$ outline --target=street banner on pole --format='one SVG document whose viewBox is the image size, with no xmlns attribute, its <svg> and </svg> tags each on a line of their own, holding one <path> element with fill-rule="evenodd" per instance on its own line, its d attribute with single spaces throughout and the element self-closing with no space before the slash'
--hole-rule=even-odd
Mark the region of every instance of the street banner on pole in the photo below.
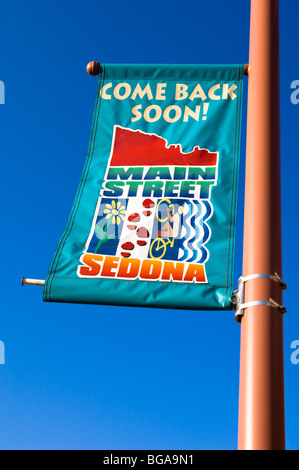
<svg viewBox="0 0 299 470">
<path fill-rule="evenodd" d="M 44 286 L 44 301 L 208 310 L 231 309 L 230 299 L 233 289 L 233 274 L 242 92 L 244 65 L 215 66 L 185 65 L 126 65 L 101 65 L 88 154 L 71 213 L 64 232 L 55 251 Z"/>
</svg>

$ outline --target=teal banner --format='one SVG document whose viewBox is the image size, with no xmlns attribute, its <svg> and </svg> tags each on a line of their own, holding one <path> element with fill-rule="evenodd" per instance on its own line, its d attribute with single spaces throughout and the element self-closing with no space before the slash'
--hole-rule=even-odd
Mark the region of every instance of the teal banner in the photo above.
<svg viewBox="0 0 299 470">
<path fill-rule="evenodd" d="M 195 65 L 125 65 L 101 65 L 92 127 L 87 158 L 71 213 L 50 265 L 44 288 L 44 301 L 206 310 L 231 309 L 230 297 L 233 290 L 233 274 L 241 112 L 243 76 L 244 65 L 213 66 Z"/>
</svg>

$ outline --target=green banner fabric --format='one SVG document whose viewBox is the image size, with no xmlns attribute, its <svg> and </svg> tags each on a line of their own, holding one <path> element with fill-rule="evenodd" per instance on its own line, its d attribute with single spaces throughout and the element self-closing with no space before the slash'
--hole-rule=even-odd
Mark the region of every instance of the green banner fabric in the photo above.
<svg viewBox="0 0 299 470">
<path fill-rule="evenodd" d="M 242 90 L 244 65 L 105 65 L 101 65 L 88 154 L 71 213 L 50 265 L 44 288 L 44 301 L 206 310 L 231 309 L 230 297 L 233 289 L 233 276 Z"/>
</svg>

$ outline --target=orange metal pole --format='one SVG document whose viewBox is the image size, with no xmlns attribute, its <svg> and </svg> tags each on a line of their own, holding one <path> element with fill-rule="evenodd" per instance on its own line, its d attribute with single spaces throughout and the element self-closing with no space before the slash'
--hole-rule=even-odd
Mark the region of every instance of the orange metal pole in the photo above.
<svg viewBox="0 0 299 470">
<path fill-rule="evenodd" d="M 263 273 L 282 276 L 281 235 L 280 155 L 279 65 L 279 0 L 251 0 L 250 48 L 249 61 L 247 135 L 244 228 L 243 276 Z M 275 308 L 268 306 L 254 306 L 244 310 L 241 322 L 240 383 L 239 400 L 239 425 L 238 446 L 239 450 L 281 450 L 285 449 L 283 346 L 283 314 Z M 245 302 L 273 299 L 282 305 L 282 292 L 280 284 L 270 279 L 260 278 L 245 282 Z"/>
</svg>

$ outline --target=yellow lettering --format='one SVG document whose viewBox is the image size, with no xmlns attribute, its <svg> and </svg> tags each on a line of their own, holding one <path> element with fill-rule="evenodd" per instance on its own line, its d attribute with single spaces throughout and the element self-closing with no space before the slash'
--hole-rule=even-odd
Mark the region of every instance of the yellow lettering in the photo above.
<svg viewBox="0 0 299 470">
<path fill-rule="evenodd" d="M 237 87 L 234 83 L 230 88 L 228 84 L 223 84 L 223 88 L 222 99 L 227 99 L 229 95 L 231 99 L 234 100 L 237 96 L 234 92 L 237 88 Z"/>
<path fill-rule="evenodd" d="M 112 83 L 107 83 L 109 84 L 104 85 L 101 90 L 100 93 L 101 98 L 110 100 L 111 99 L 111 95 L 109 95 L 106 93 L 107 89 L 111 88 L 112 87 Z"/>
<path fill-rule="evenodd" d="M 210 99 L 215 100 L 220 100 L 220 95 L 215 95 L 215 90 L 219 89 L 220 88 L 220 84 L 217 84 L 213 86 L 209 89 L 208 95 Z"/>
<path fill-rule="evenodd" d="M 144 119 L 148 122 L 155 122 L 160 119 L 162 113 L 161 108 L 157 105 L 151 105 L 146 108 L 144 112 Z M 150 113 L 153 109 L 155 111 L 155 115 L 152 117 L 150 117 Z"/>
<path fill-rule="evenodd" d="M 142 107 L 142 105 L 136 105 L 136 106 L 132 108 L 132 113 L 136 116 L 133 118 L 132 116 L 131 121 L 132 122 L 138 121 L 142 116 L 142 113 L 140 113 L 139 109 L 143 108 Z"/>
<path fill-rule="evenodd" d="M 131 92 L 131 86 L 127 83 L 120 83 L 115 86 L 113 94 L 116 99 L 122 100 L 127 99 Z M 124 94 L 120 94 L 120 89 L 121 89 L 124 88 L 125 90 Z"/>
<path fill-rule="evenodd" d="M 188 94 L 187 92 L 188 86 L 185 84 L 176 84 L 175 100 L 180 100 L 188 98 Z"/>
<path fill-rule="evenodd" d="M 156 100 L 164 100 L 166 99 L 165 94 L 165 89 L 167 85 L 166 83 L 158 83 L 156 89 Z"/>
<path fill-rule="evenodd" d="M 188 120 L 189 116 L 193 118 L 193 119 L 197 121 L 199 120 L 200 108 L 201 108 L 198 104 L 195 109 L 195 111 L 192 111 L 189 107 L 185 106 L 184 114 L 183 118 L 183 122 L 188 122 Z"/>
<path fill-rule="evenodd" d="M 166 122 L 172 123 L 177 121 L 181 116 L 181 109 L 179 106 L 173 105 L 174 106 L 169 106 L 165 108 L 163 115 L 164 118 Z M 170 112 L 173 110 L 175 111 L 175 115 L 171 118 L 170 116 Z"/>
<path fill-rule="evenodd" d="M 131 97 L 132 100 L 135 100 L 138 94 L 138 96 L 142 99 L 146 94 L 148 99 L 149 100 L 153 99 L 153 97 L 150 86 L 148 83 L 145 88 L 142 90 L 139 83 L 136 86 L 134 91 Z"/>
<path fill-rule="evenodd" d="M 192 101 L 196 98 L 198 98 L 202 99 L 203 102 L 207 98 L 200 84 L 198 83 L 191 94 L 189 99 Z"/>
</svg>

